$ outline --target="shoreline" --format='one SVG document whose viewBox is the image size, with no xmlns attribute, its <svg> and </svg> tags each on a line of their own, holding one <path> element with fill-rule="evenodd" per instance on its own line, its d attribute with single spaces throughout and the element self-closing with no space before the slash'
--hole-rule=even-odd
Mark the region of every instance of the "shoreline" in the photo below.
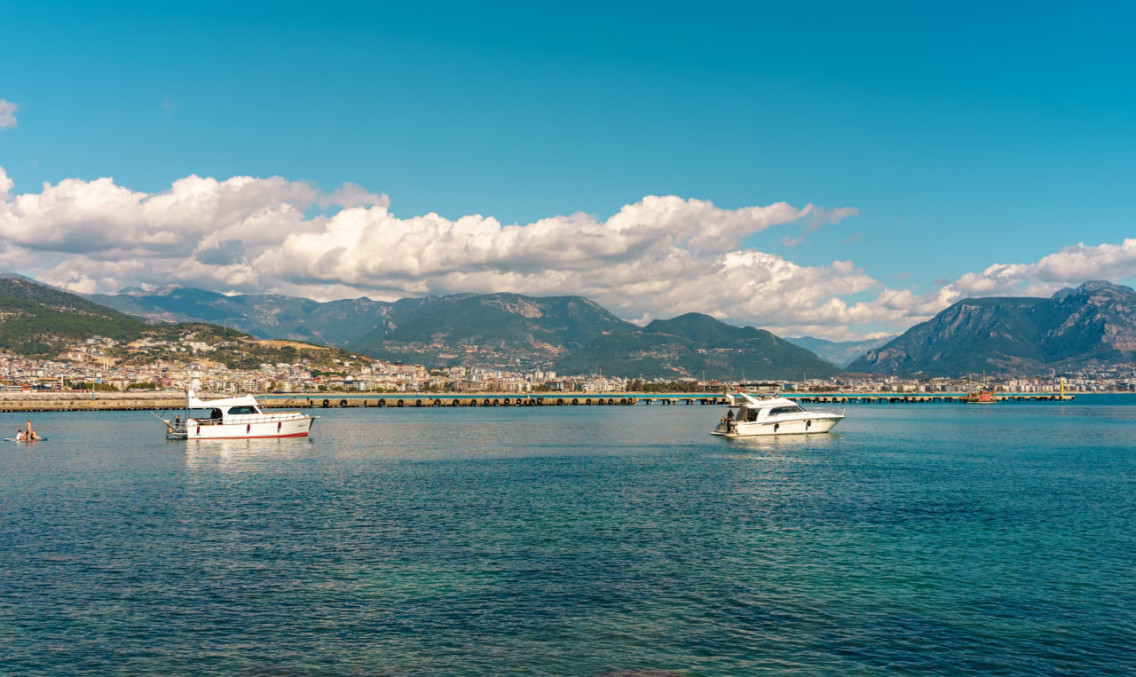
<svg viewBox="0 0 1136 677">
<path fill-rule="evenodd" d="M 255 395 L 262 407 L 268 409 L 388 408 L 556 406 L 701 405 L 724 405 L 728 402 L 722 393 L 551 393 L 529 394 L 477 393 L 387 393 L 327 392 L 323 393 L 288 393 Z M 138 392 L 22 392 L 0 392 L 0 412 L 182 410 L 186 402 L 182 391 Z M 789 399 L 812 404 L 875 404 L 960 403 L 966 393 L 786 393 Z M 1128 393 L 1040 393 L 999 393 L 998 402 L 1059 402 L 1072 400 L 1077 396 L 1132 394 Z M 200 393 L 205 400 L 232 396 L 225 394 Z"/>
</svg>

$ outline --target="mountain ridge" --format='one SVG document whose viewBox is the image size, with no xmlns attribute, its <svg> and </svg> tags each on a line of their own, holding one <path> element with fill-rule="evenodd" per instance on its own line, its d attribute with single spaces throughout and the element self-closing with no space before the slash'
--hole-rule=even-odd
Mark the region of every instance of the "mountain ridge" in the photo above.
<svg viewBox="0 0 1136 677">
<path fill-rule="evenodd" d="M 822 378 L 839 371 L 810 352 L 761 329 L 730 325 L 703 314 L 691 313 L 667 320 L 656 320 L 642 328 L 619 318 L 591 300 L 580 296 L 531 297 L 513 293 L 447 295 L 379 302 L 366 298 L 326 302 L 273 295 L 228 296 L 210 291 L 168 287 L 149 295 L 132 289 L 126 294 L 92 296 L 110 306 L 158 321 L 179 318 L 207 319 L 246 331 L 254 336 L 323 342 L 389 361 L 415 362 L 431 366 L 464 366 L 513 370 L 539 369 L 570 373 L 588 373 L 608 362 L 607 375 L 691 377 L 727 377 L 732 373 L 765 378 L 799 378 L 806 373 Z M 736 364 L 726 362 L 731 354 Z"/>
<path fill-rule="evenodd" d="M 198 322 L 158 325 L 150 324 L 79 295 L 44 284 L 20 275 L 0 274 L 0 349 L 26 357 L 53 359 L 66 355 L 63 359 L 79 359 L 78 346 L 95 337 L 106 339 L 100 354 L 108 359 L 130 363 L 183 359 L 197 351 L 186 353 L 186 340 L 198 346 L 207 346 L 207 359 L 221 362 L 232 368 L 256 368 L 263 362 L 293 362 L 297 352 L 294 346 L 269 345 L 219 326 Z M 339 349 L 312 345 L 331 361 L 349 356 Z M 147 338 L 149 344 L 144 351 L 134 351 L 125 344 Z"/>
<path fill-rule="evenodd" d="M 814 377 L 823 378 L 837 374 L 841 370 L 808 351 L 766 331 L 752 327 L 737 327 L 700 313 L 688 313 L 668 320 L 655 320 L 643 328 L 628 333 L 603 336 L 557 363 L 557 370 L 568 373 L 585 373 L 601 371 L 607 375 L 629 377 L 659 375 L 674 378 L 711 378 L 718 379 L 751 378 L 793 380 L 803 379 L 810 374 Z"/>
<path fill-rule="evenodd" d="M 1025 297 L 989 297 L 961 300 L 881 347 L 870 351 L 847 366 L 848 371 L 878 374 L 910 374 L 932 376 L 960 376 L 970 372 L 984 371 L 991 374 L 1014 375 L 1049 373 L 1104 364 L 1131 363 L 1136 356 L 1136 290 L 1104 281 L 1089 281 L 1075 288 L 1062 289 L 1049 298 Z"/>
<path fill-rule="evenodd" d="M 894 335 L 871 339 L 838 342 L 809 336 L 791 337 L 784 337 L 787 341 L 813 352 L 817 356 L 842 368 L 846 367 L 869 350 L 877 348 L 896 338 Z"/>
<path fill-rule="evenodd" d="M 639 327 L 620 319 L 585 297 L 529 297 L 518 294 L 460 294 L 377 302 L 365 297 L 323 303 L 279 295 L 228 296 L 214 292 L 170 287 L 153 296 L 132 290 L 126 296 L 93 296 L 125 312 L 139 313 L 151 318 L 207 318 L 263 338 L 284 338 L 332 345 L 391 361 L 415 362 L 431 366 L 462 366 L 510 370 L 553 370 L 565 373 L 602 372 L 609 375 L 688 377 L 746 377 L 791 379 L 832 375 L 838 361 L 849 372 L 955 377 L 985 371 L 991 374 L 1038 375 L 1095 365 L 1129 363 L 1136 350 L 1136 293 L 1131 288 L 1094 280 L 1059 292 L 1049 299 L 1028 297 L 985 297 L 961 300 L 932 318 L 853 359 L 829 351 L 830 363 L 811 351 L 855 347 L 802 337 L 786 340 L 759 329 L 736 327 L 697 312 Z M 784 344 L 801 348 L 807 355 L 785 351 Z"/>
</svg>

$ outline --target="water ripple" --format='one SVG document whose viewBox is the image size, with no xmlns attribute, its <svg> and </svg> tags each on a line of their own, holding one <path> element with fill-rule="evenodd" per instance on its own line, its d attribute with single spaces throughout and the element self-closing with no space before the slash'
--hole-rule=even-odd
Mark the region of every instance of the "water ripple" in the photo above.
<svg viewBox="0 0 1136 677">
<path fill-rule="evenodd" d="M 168 444 L 144 417 L 126 413 L 41 415 L 36 427 L 50 431 L 51 445 L 5 450 L 0 466 L 0 674 L 386 675 L 570 675 L 616 677 L 765 674 L 1130 674 L 1136 664 L 1136 453 L 1129 442 L 1136 406 L 1106 402 L 1097 405 L 1019 406 L 980 411 L 952 406 L 852 407 L 838 434 L 736 443 L 707 436 L 720 411 L 705 407 L 448 411 L 328 411 L 312 439 Z"/>
</svg>

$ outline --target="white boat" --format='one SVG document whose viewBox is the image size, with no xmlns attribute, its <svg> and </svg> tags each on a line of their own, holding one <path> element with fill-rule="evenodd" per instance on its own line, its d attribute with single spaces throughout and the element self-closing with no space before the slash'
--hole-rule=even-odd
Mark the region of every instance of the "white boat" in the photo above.
<svg viewBox="0 0 1136 677">
<path fill-rule="evenodd" d="M 806 410 L 795 402 L 779 395 L 756 397 L 747 393 L 738 392 L 731 395 L 730 411 L 710 434 L 729 437 L 827 433 L 844 418 L 843 413 L 834 413 Z"/>
<path fill-rule="evenodd" d="M 178 416 L 172 421 L 162 419 L 167 424 L 167 439 L 244 439 L 298 437 L 307 436 L 316 417 L 300 412 L 263 412 L 254 397 L 248 396 L 203 401 L 197 398 L 193 390 L 187 390 L 185 416 Z M 208 416 L 198 415 L 206 411 Z"/>
</svg>

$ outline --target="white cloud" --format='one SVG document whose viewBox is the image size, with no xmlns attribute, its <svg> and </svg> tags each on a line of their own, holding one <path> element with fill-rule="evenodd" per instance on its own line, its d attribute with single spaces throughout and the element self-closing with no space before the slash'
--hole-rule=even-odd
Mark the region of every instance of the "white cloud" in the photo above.
<svg viewBox="0 0 1136 677">
<path fill-rule="evenodd" d="M 993 264 L 981 272 L 965 274 L 929 293 L 918 294 L 905 290 L 884 289 L 871 301 L 854 304 L 838 314 L 844 317 L 848 326 L 862 325 L 870 322 L 903 330 L 915 324 L 929 319 L 952 304 L 966 298 L 1000 296 L 1048 297 L 1063 288 L 1077 286 L 1089 280 L 1120 281 L 1136 277 L 1136 239 L 1126 239 L 1120 244 L 1104 243 L 1093 247 L 1082 244 L 1066 247 L 1033 263 Z M 829 326 L 804 327 L 798 324 L 792 330 L 806 332 L 811 329 L 818 335 L 841 338 L 852 338 L 854 334 Z"/>
<path fill-rule="evenodd" d="M 901 331 L 965 297 L 998 294 L 1044 294 L 1091 278 L 1122 279 L 1136 276 L 1136 242 L 1069 247 L 1031 264 L 997 264 L 925 294 L 887 288 L 849 260 L 806 267 L 743 245 L 752 234 L 778 227 L 805 233 L 855 214 L 854 208 L 828 210 L 782 203 L 725 210 L 707 201 L 669 196 L 647 196 L 605 219 L 582 213 L 544 218 L 526 225 L 506 225 L 489 216 L 471 215 L 452 220 L 434 213 L 404 218 L 391 213 L 389 199 L 349 183 L 327 194 L 309 184 L 279 178 L 234 177 L 224 181 L 189 175 L 158 194 L 132 191 L 107 178 L 90 181 L 68 179 L 34 193 L 19 193 L 0 167 L 0 267 L 81 292 L 110 292 L 128 285 L 180 284 L 238 292 L 274 292 L 326 300 L 364 295 L 384 300 L 429 294 L 509 291 L 533 295 L 580 294 L 638 323 L 697 310 L 735 324 L 751 324 L 784 335 L 808 334 L 846 340 L 868 332 Z M 847 300 L 872 292 L 871 300 Z"/>
<path fill-rule="evenodd" d="M 10 191 L 14 187 L 14 183 L 7 175 L 6 171 L 0 166 L 0 202 L 6 202 Z"/>
<path fill-rule="evenodd" d="M 1060 288 L 1093 279 L 1118 280 L 1136 277 L 1136 239 L 1126 239 L 1120 244 L 1105 243 L 1090 247 L 1082 243 L 1064 248 L 1031 264 L 994 264 L 981 272 L 964 275 L 954 284 L 969 295 L 1033 295 L 1055 291 Z"/>
<path fill-rule="evenodd" d="M 807 216 L 815 207 L 795 208 L 784 203 L 725 211 L 708 202 L 668 196 L 649 196 L 605 220 L 584 214 L 546 218 L 528 225 L 503 225 L 495 219 L 474 214 L 452 221 L 433 214 L 407 219 L 396 218 L 383 206 L 342 210 L 321 231 L 290 234 L 279 247 L 266 250 L 251 265 L 269 278 L 286 279 L 303 289 L 320 282 L 341 282 L 386 298 L 429 293 L 514 291 L 533 295 L 582 294 L 626 317 L 668 317 L 691 311 L 707 312 L 739 322 L 789 321 L 795 314 L 810 313 L 834 294 L 856 293 L 870 287 L 874 281 L 850 266 L 800 267 L 771 254 L 741 249 L 742 240 L 753 233 Z"/>
<path fill-rule="evenodd" d="M 6 100 L 0 98 L 0 128 L 17 127 L 17 120 L 14 114 L 19 106 Z"/>
<path fill-rule="evenodd" d="M 844 322 L 853 311 L 837 297 L 869 290 L 877 283 L 848 261 L 824 266 L 799 266 L 777 256 L 743 247 L 743 241 L 755 233 L 786 224 L 810 229 L 845 218 L 856 211 L 784 204 L 723 209 L 707 201 L 669 196 L 648 196 L 605 219 L 583 213 L 545 218 L 526 225 L 505 225 L 490 216 L 472 215 L 450 220 L 433 213 L 403 219 L 390 212 L 387 196 L 374 195 L 351 183 L 327 194 L 306 183 L 273 178 L 234 177 L 226 180 L 191 176 L 175 181 L 167 191 L 152 194 L 132 191 L 107 178 L 86 181 L 70 178 L 32 193 L 15 194 L 10 180 L 0 167 L 0 264 L 77 291 L 113 291 L 127 285 L 180 283 L 230 291 L 277 292 L 326 299 L 364 295 L 387 300 L 422 294 L 510 291 L 534 295 L 578 294 L 587 296 L 625 316 L 643 319 L 700 310 L 735 323 L 761 326 Z M 332 210 L 315 216 L 306 215 L 312 207 Z"/>
</svg>

